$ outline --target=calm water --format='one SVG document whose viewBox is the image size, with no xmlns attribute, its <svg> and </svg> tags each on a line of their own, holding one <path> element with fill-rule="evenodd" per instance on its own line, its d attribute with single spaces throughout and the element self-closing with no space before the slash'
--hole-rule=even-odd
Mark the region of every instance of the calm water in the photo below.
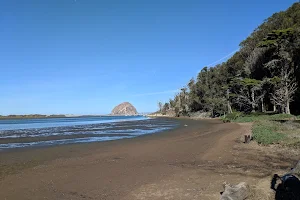
<svg viewBox="0 0 300 200">
<path fill-rule="evenodd" d="M 132 138 L 138 136 L 158 132 L 176 127 L 178 124 L 172 120 L 152 119 L 141 116 L 103 116 L 99 117 L 83 117 L 61 118 L 33 119 L 4 120 L 0 120 L 0 150 L 3 149 L 29 147 L 33 147 L 55 145 L 94 142 L 113 140 L 128 138 Z"/>
</svg>

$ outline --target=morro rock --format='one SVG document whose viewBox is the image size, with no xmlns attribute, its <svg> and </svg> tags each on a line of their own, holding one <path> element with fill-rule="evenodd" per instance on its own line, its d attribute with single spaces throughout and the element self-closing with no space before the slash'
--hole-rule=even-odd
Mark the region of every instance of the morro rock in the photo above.
<svg viewBox="0 0 300 200">
<path fill-rule="evenodd" d="M 137 115 L 138 113 L 136 109 L 133 105 L 128 102 L 124 102 L 118 105 L 112 110 L 111 115 Z"/>
</svg>

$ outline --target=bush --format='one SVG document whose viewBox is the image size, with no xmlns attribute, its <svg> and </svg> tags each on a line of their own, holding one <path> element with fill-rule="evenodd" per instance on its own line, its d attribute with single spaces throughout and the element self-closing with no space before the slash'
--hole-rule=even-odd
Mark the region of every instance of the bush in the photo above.
<svg viewBox="0 0 300 200">
<path fill-rule="evenodd" d="M 283 134 L 278 132 L 278 124 L 277 126 L 276 122 L 266 121 L 262 121 L 254 124 L 252 130 L 253 135 L 253 139 L 257 141 L 260 144 L 266 145 L 279 143 L 279 141 L 283 140 L 286 136 Z"/>
<path fill-rule="evenodd" d="M 235 120 L 241 116 L 242 116 L 242 113 L 240 112 L 234 112 L 229 114 L 228 114 L 224 116 L 223 117 L 223 122 L 230 122 Z"/>
</svg>

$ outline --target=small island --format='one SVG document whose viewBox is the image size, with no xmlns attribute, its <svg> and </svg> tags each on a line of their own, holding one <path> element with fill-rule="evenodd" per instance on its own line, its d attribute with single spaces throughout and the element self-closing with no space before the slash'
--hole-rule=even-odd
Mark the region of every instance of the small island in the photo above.
<svg viewBox="0 0 300 200">
<path fill-rule="evenodd" d="M 136 109 L 131 103 L 127 102 L 124 102 L 118 105 L 112 110 L 111 115 L 120 115 L 124 116 L 137 115 L 138 113 Z"/>
</svg>

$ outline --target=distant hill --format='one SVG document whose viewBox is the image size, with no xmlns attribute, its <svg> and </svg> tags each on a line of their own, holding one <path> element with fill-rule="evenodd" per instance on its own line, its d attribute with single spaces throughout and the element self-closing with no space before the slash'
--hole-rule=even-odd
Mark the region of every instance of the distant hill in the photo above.
<svg viewBox="0 0 300 200">
<path fill-rule="evenodd" d="M 28 115 L 10 115 L 4 116 L 0 115 L 0 119 L 29 119 L 44 118 L 61 118 L 66 117 L 66 116 L 62 114 L 56 115 L 49 115 L 35 114 L 32 114 Z"/>
<path fill-rule="evenodd" d="M 118 105 L 112 110 L 111 115 L 137 115 L 138 113 L 136 109 L 131 103 L 127 102 L 124 102 Z"/>
</svg>

